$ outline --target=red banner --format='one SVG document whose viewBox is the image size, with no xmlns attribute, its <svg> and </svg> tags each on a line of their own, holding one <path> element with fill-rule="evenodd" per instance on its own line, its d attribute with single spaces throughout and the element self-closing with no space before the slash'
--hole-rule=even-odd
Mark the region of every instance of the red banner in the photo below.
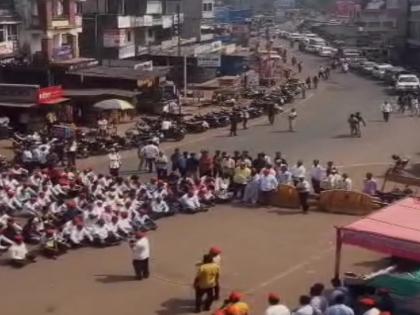
<svg viewBox="0 0 420 315">
<path fill-rule="evenodd" d="M 54 103 L 55 100 L 62 99 L 63 97 L 63 90 L 61 86 L 52 86 L 44 88 L 40 88 L 38 94 L 38 103 L 41 104 L 49 104 Z"/>
</svg>

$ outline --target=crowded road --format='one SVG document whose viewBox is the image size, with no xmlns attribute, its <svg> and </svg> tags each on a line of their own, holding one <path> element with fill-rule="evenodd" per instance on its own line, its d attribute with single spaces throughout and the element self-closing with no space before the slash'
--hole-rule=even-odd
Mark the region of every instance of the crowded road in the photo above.
<svg viewBox="0 0 420 315">
<path fill-rule="evenodd" d="M 250 122 L 249 130 L 239 130 L 237 137 L 229 137 L 227 129 L 212 130 L 203 134 L 191 135 L 181 142 L 165 143 L 161 145 L 166 154 L 170 155 L 174 148 L 178 147 L 183 151 L 193 151 L 198 152 L 203 149 L 214 150 L 248 150 L 254 155 L 259 152 L 270 154 L 280 150 L 292 164 L 296 159 L 303 159 L 306 164 L 310 164 L 312 159 L 317 158 L 323 161 L 334 160 L 336 165 L 347 166 L 365 166 L 388 165 L 391 154 L 395 153 L 408 156 L 415 161 L 418 151 L 413 144 L 414 136 L 420 129 L 419 118 L 398 114 L 393 114 L 389 123 L 383 122 L 380 107 L 384 99 L 394 99 L 385 93 L 385 87 L 379 83 L 350 73 L 345 75 L 339 71 L 333 71 L 330 79 L 322 82 L 317 90 L 308 90 L 306 99 L 297 98 L 292 106 L 296 107 L 298 113 L 297 126 L 297 132 L 293 133 L 288 132 L 288 124 L 286 115 L 278 115 L 274 126 L 269 125 L 265 116 Z M 322 58 L 304 54 L 295 51 L 298 60 L 303 60 L 304 70 L 300 77 L 304 78 L 308 75 L 313 75 L 317 73 L 319 66 L 325 62 Z M 355 112 L 361 112 L 367 124 L 362 130 L 362 138 L 351 138 L 347 120 L 349 115 Z M 123 160 L 122 171 L 131 172 L 136 171 L 138 162 L 137 152 L 132 151 L 123 153 Z M 108 162 L 106 157 L 86 159 L 80 162 L 81 167 L 95 165 L 96 169 L 107 170 Z"/>
</svg>

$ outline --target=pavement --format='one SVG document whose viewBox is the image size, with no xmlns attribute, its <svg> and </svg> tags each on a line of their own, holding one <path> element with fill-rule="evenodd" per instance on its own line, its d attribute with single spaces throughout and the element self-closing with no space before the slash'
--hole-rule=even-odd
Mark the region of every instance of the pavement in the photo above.
<svg viewBox="0 0 420 315">
<path fill-rule="evenodd" d="M 223 249 L 222 282 L 223 296 L 233 289 L 245 292 L 245 299 L 251 304 L 252 314 L 263 313 L 267 291 L 277 291 L 288 305 L 295 307 L 300 294 L 308 293 L 308 287 L 316 281 L 327 283 L 333 274 L 335 226 L 353 222 L 358 217 L 311 212 L 308 216 L 301 215 L 299 211 L 274 208 L 243 208 L 234 204 L 216 207 L 207 213 L 188 216 L 182 215 L 160 221 L 158 231 L 150 234 L 152 249 L 152 278 L 142 282 L 134 281 L 132 275 L 130 251 L 126 245 L 104 249 L 83 249 L 72 252 L 56 261 L 42 260 L 21 270 L 12 270 L 6 267 L 0 267 L 0 278 L 5 285 L 1 286 L 2 310 L 7 315 L 40 314 L 70 315 L 76 314 L 127 315 L 141 314 L 174 315 L 191 313 L 193 299 L 192 282 L 196 263 L 210 246 L 217 245 Z M 298 110 L 297 133 L 287 132 L 287 118 L 279 116 L 274 126 L 268 125 L 265 117 L 252 121 L 248 130 L 240 130 L 237 137 L 229 137 L 226 129 L 212 130 L 204 134 L 190 135 L 182 142 L 163 144 L 163 148 L 169 155 L 176 146 L 183 150 L 248 150 L 254 155 L 262 150 L 271 155 L 276 151 L 282 151 L 291 163 L 302 158 L 308 168 L 315 157 L 323 161 L 332 160 L 350 175 L 357 186 L 365 171 L 372 170 L 379 176 L 388 164 L 392 153 L 402 154 L 418 160 L 419 151 L 415 144 L 416 135 L 420 130 L 420 118 L 393 114 L 389 123 L 383 123 L 379 106 L 386 96 L 380 84 L 352 74 L 333 73 L 330 80 L 322 83 L 317 91 L 310 91 L 307 98 L 293 104 Z M 343 271 L 365 272 L 379 266 L 381 256 L 346 246 L 342 261 Z M 349 138 L 348 115 L 359 110 L 367 122 L 362 138 Z M 130 172 L 137 168 L 136 151 L 123 152 L 123 171 Z M 107 157 L 79 161 L 80 166 L 93 166 L 96 170 L 107 170 Z M 298 54 L 311 73 L 315 72 L 323 61 L 318 57 Z"/>
</svg>

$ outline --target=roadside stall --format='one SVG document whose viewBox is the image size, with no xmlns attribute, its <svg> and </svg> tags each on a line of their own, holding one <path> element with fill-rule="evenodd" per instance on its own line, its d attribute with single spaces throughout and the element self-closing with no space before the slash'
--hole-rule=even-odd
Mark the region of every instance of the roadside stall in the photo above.
<svg viewBox="0 0 420 315">
<path fill-rule="evenodd" d="M 131 120 L 131 117 L 135 117 L 135 107 L 127 101 L 118 99 L 107 99 L 94 104 L 93 107 L 101 113 L 106 112 L 106 115 L 109 121 L 113 122 L 118 123 Z"/>
<path fill-rule="evenodd" d="M 410 197 L 399 201 L 387 207 L 348 225 L 336 228 L 335 278 L 340 276 L 342 245 L 346 244 L 360 247 L 391 256 L 389 266 L 373 274 L 360 276 L 353 274 L 348 275 L 344 280 L 354 284 L 369 286 L 375 288 L 388 288 L 395 297 L 401 300 L 404 309 L 415 304 L 419 311 L 420 302 L 420 199 Z"/>
<path fill-rule="evenodd" d="M 55 121 L 70 122 L 73 120 L 73 109 L 68 98 L 63 97 L 63 90 L 61 86 L 50 86 L 42 89 L 39 85 L 9 84 L 0 84 L 0 107 L 2 111 L 2 117 L 8 117 L 12 126 L 16 127 L 21 130 L 29 132 L 43 128 L 46 124 L 48 116 L 53 117 Z"/>
</svg>

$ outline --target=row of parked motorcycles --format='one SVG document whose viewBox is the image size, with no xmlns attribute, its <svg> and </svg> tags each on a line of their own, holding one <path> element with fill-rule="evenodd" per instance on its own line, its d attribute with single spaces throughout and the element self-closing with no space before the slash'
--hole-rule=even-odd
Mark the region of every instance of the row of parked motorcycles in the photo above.
<svg viewBox="0 0 420 315">
<path fill-rule="evenodd" d="M 290 81 L 281 87 L 267 91 L 261 90 L 244 90 L 241 96 L 252 100 L 250 106 L 225 109 L 219 109 L 203 114 L 198 114 L 188 117 L 175 114 L 168 114 L 158 117 L 144 117 L 133 127 L 127 130 L 124 136 L 119 135 L 115 132 L 102 133 L 96 128 L 75 128 L 73 134 L 77 143 L 76 157 L 83 158 L 107 154 L 113 148 L 124 150 L 137 149 L 151 141 L 159 143 L 167 141 L 182 141 L 187 133 L 199 133 L 204 132 L 211 128 L 220 128 L 229 126 L 233 115 L 239 123 L 246 115 L 249 119 L 258 118 L 264 114 L 270 104 L 277 104 L 281 106 L 294 100 L 297 93 L 297 82 Z M 26 135 L 25 134 L 15 133 L 12 138 L 15 155 L 20 155 L 25 148 L 33 148 L 44 143 L 50 143 L 52 151 L 59 152 L 59 156 L 65 155 L 71 145 L 71 141 L 65 138 L 51 141 L 55 136 L 43 130 L 43 132 Z M 162 132 L 162 123 L 164 119 L 170 121 L 170 128 Z"/>
</svg>

